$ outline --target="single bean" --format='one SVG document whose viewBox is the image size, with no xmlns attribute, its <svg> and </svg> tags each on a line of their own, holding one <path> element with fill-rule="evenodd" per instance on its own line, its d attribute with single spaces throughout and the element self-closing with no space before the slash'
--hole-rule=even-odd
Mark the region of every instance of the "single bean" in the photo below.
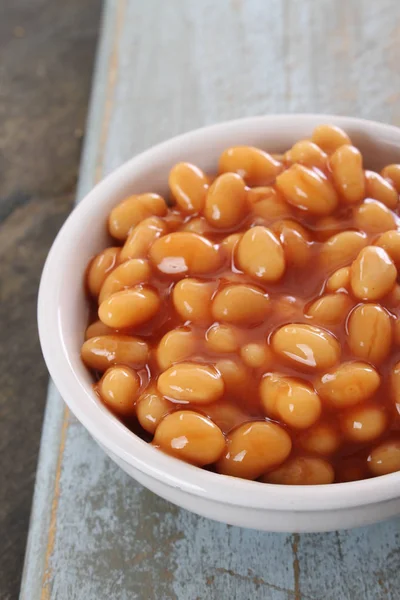
<svg viewBox="0 0 400 600">
<path fill-rule="evenodd" d="M 210 187 L 206 197 L 204 215 L 210 224 L 217 228 L 228 229 L 238 225 L 245 215 L 247 202 L 246 197 L 246 187 L 242 178 L 238 175 L 234 173 L 226 173 L 219 176 Z"/>
<path fill-rule="evenodd" d="M 309 140 L 301 140 L 296 142 L 289 151 L 285 153 L 285 159 L 289 164 L 298 163 L 302 164 L 308 167 L 316 167 L 322 170 L 326 169 L 327 165 L 327 154 L 315 143 Z"/>
<path fill-rule="evenodd" d="M 149 255 L 152 262 L 158 270 L 162 273 L 170 276 L 175 275 L 186 275 L 208 273 L 216 270 L 220 267 L 221 259 L 217 249 L 209 240 L 202 236 L 191 232 L 176 232 L 166 235 L 155 241 L 151 247 Z"/>
<path fill-rule="evenodd" d="M 113 366 L 105 372 L 98 384 L 97 389 L 104 403 L 115 412 L 118 416 L 131 416 L 135 414 L 135 402 L 140 386 L 140 380 L 136 372 L 127 367 L 121 366 Z"/>
<path fill-rule="evenodd" d="M 332 465 L 327 461 L 321 458 L 303 457 L 293 457 L 287 461 L 280 467 L 268 473 L 261 478 L 262 482 L 284 485 L 320 485 L 333 483 L 335 475 Z"/>
<path fill-rule="evenodd" d="M 81 349 L 81 356 L 83 361 L 88 367 L 97 371 L 103 372 L 109 367 L 113 365 L 120 364 L 136 368 L 142 368 L 148 360 L 149 350 L 147 343 L 137 337 L 118 335 L 103 335 L 86 340 Z"/>
<path fill-rule="evenodd" d="M 380 385 L 380 377 L 376 369 L 367 363 L 359 362 L 348 362 L 344 363 L 334 370 L 324 374 L 315 384 L 317 391 L 322 398 L 330 403 L 333 407 L 341 409 L 353 406 L 368 399 L 375 394 Z"/>
<path fill-rule="evenodd" d="M 121 248 L 116 247 L 111 247 L 105 249 L 93 258 L 87 271 L 87 286 L 89 291 L 92 296 L 97 297 L 106 278 L 118 264 L 118 260 Z"/>
<path fill-rule="evenodd" d="M 223 321 L 239 325 L 254 325 L 262 322 L 270 311 L 270 303 L 268 295 L 254 286 L 238 284 L 239 285 L 230 285 L 224 288 L 216 294 L 212 304 L 212 315 L 218 321 Z"/>
<path fill-rule="evenodd" d="M 354 222 L 356 227 L 368 233 L 382 233 L 396 228 L 396 220 L 394 214 L 382 203 L 376 200 L 366 198 L 363 203 L 354 210 Z"/>
<path fill-rule="evenodd" d="M 275 423 L 260 421 L 246 423 L 238 427 L 228 434 L 226 450 L 216 465 L 218 473 L 249 479 L 255 479 L 270 469 L 279 465 L 287 458 L 290 453 L 292 445 L 290 437 L 284 429 Z"/>
<path fill-rule="evenodd" d="M 383 434 L 388 424 L 388 419 L 385 409 L 379 405 L 371 405 L 369 406 L 357 406 L 348 410 L 342 415 L 341 420 L 342 431 L 347 438 L 354 442 L 363 443 L 375 440 Z"/>
<path fill-rule="evenodd" d="M 169 401 L 159 394 L 155 386 L 151 384 L 140 397 L 137 402 L 136 409 L 136 414 L 139 422 L 142 428 L 149 433 L 154 434 L 157 427 L 163 417 L 173 410 L 174 404 Z"/>
<path fill-rule="evenodd" d="M 117 329 L 139 326 L 153 318 L 157 313 L 161 305 L 161 301 L 157 292 L 147 287 L 138 285 L 133 288 L 126 289 L 115 293 L 102 302 L 98 312 L 100 320 L 108 326 Z"/>
<path fill-rule="evenodd" d="M 272 337 L 272 348 L 277 355 L 288 362 L 308 370 L 321 369 L 329 368 L 339 361 L 341 352 L 341 348 L 339 343 L 333 335 L 327 331 L 313 326 L 295 323 L 295 324 L 286 325 L 279 328 Z"/>
<path fill-rule="evenodd" d="M 193 164 L 183 162 L 177 164 L 171 169 L 168 182 L 172 195 L 175 199 L 180 209 L 184 212 L 189 214 L 198 213 L 203 209 L 208 188 L 208 180 L 203 171 Z"/>
<path fill-rule="evenodd" d="M 133 228 L 129 234 L 122 249 L 119 257 L 121 262 L 135 258 L 146 258 L 150 248 L 155 241 L 167 233 L 167 226 L 165 222 L 158 217 L 149 217 Z"/>
<path fill-rule="evenodd" d="M 348 331 L 347 339 L 350 350 L 355 356 L 377 365 L 383 362 L 389 354 L 392 343 L 392 329 L 391 320 L 386 310 L 379 305 L 373 304 L 361 304 L 352 311 L 347 325 Z"/>
<path fill-rule="evenodd" d="M 101 288 L 99 296 L 99 305 L 101 303 L 115 293 L 142 283 L 145 283 L 149 281 L 151 276 L 151 269 L 148 261 L 144 259 L 130 259 L 116 267 L 106 278 Z"/>
<path fill-rule="evenodd" d="M 377 200 L 381 202 L 390 209 L 395 209 L 397 206 L 399 198 L 398 192 L 394 186 L 390 182 L 380 175 L 372 171 L 365 171 L 366 185 L 366 196 Z"/>
<path fill-rule="evenodd" d="M 357 299 L 373 301 L 381 299 L 390 292 L 394 285 L 397 277 L 397 270 L 389 256 L 385 250 L 378 246 L 367 246 L 361 250 L 358 256 L 351 266 L 350 279 L 352 292 Z"/>
<path fill-rule="evenodd" d="M 289 203 L 299 209 L 310 213 L 317 216 L 322 216 L 331 214 L 337 206 L 338 202 L 338 197 L 333 186 L 327 178 L 322 172 L 311 169 L 299 164 L 294 164 L 282 173 L 276 179 L 276 185 L 278 189 Z"/>
<path fill-rule="evenodd" d="M 121 240 L 125 240 L 131 229 L 150 216 L 156 216 L 161 217 L 167 214 L 167 206 L 164 199 L 160 195 L 152 193 L 147 193 L 143 194 L 130 196 L 118 204 L 111 212 L 109 216 L 108 225 L 110 234 L 115 238 Z"/>
<path fill-rule="evenodd" d="M 173 303 L 176 310 L 182 319 L 193 322 L 206 323 L 211 321 L 211 300 L 216 288 L 216 283 L 212 282 L 207 282 L 190 278 L 186 278 L 176 283 L 173 289 L 172 296 Z"/>
<path fill-rule="evenodd" d="M 383 442 L 372 450 L 367 460 L 368 467 L 373 475 L 378 476 L 395 472 L 400 470 L 400 440 L 396 439 Z"/>
<path fill-rule="evenodd" d="M 260 386 L 260 391 L 262 406 L 266 415 L 271 418 L 278 418 L 291 427 L 298 429 L 302 429 L 307 428 L 314 424 L 319 418 L 321 413 L 321 403 L 318 395 L 310 385 L 298 379 L 287 377 L 277 374 L 268 374 L 262 380 Z"/>
<path fill-rule="evenodd" d="M 154 438 L 153 444 L 169 454 L 197 466 L 204 466 L 216 462 L 223 453 L 225 446 L 225 439 L 220 429 L 211 420 L 200 414 L 193 411 L 178 411 L 167 415 L 161 421 L 157 427 Z"/>
<path fill-rule="evenodd" d="M 239 242 L 237 250 L 237 260 L 240 268 L 249 275 L 255 279 L 268 282 L 275 282 L 282 278 L 285 268 L 285 255 L 281 244 L 276 236 L 270 229 L 260 226 L 256 226 L 246 231 Z"/>
<path fill-rule="evenodd" d="M 266 152 L 258 148 L 247 146 L 238 146 L 229 148 L 222 153 L 220 157 L 218 167 L 219 173 L 238 173 L 250 187 L 256 186 L 266 185 L 274 181 L 277 175 L 282 169 L 281 163 Z"/>
<path fill-rule="evenodd" d="M 184 328 L 177 328 L 167 332 L 164 336 L 163 336 L 158 345 L 156 354 L 158 364 L 163 371 L 167 369 L 175 363 L 182 362 L 194 354 L 198 345 L 196 342 L 196 337 L 190 329 Z"/>
<path fill-rule="evenodd" d="M 381 175 L 386 179 L 394 186 L 398 193 L 400 193 L 400 164 L 392 164 L 387 166 L 381 171 Z"/>
<path fill-rule="evenodd" d="M 208 365 L 186 362 L 182 362 L 169 368 L 160 375 L 158 379 L 157 386 L 160 393 L 166 397 L 181 402 L 188 402 L 196 404 L 207 404 L 216 401 L 223 395 L 224 389 L 224 383 L 221 374 L 213 367 Z"/>
<path fill-rule="evenodd" d="M 359 203 L 366 197 L 366 187 L 363 166 L 363 161 L 362 156 L 359 150 L 353 146 L 349 145 L 343 145 L 336 149 L 331 156 L 329 162 L 334 182 L 341 195 L 341 197 L 345 204 L 354 204 Z"/>
<path fill-rule="evenodd" d="M 316 144 L 329 155 L 333 153 L 335 150 L 344 145 L 351 145 L 351 141 L 349 137 L 345 132 L 345 131 L 338 127 L 333 125 L 322 124 L 315 128 L 312 135 L 312 141 Z"/>
</svg>

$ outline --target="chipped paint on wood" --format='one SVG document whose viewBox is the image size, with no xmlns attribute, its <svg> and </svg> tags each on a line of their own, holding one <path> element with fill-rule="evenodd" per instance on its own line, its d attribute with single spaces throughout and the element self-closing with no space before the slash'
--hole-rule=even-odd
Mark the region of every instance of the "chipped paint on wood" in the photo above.
<svg viewBox="0 0 400 600">
<path fill-rule="evenodd" d="M 257 0 L 172 0 L 163 3 L 158 0 L 109 0 L 106 4 L 78 193 L 80 199 L 99 179 L 135 153 L 180 132 L 216 121 L 248 115 L 282 112 L 328 112 L 348 114 L 400 124 L 398 97 L 400 53 L 400 4 L 394 0 L 347 2 L 343 0 L 270 0 L 264 3 Z M 267 598 L 273 600 L 396 600 L 400 586 L 400 520 L 354 531 L 303 535 L 270 534 L 236 528 L 203 519 L 178 508 L 142 488 L 112 463 L 71 415 L 65 421 L 61 400 L 51 385 L 46 413 L 21 596 L 21 600 L 122 599 L 211 600 L 215 598 Z"/>
</svg>

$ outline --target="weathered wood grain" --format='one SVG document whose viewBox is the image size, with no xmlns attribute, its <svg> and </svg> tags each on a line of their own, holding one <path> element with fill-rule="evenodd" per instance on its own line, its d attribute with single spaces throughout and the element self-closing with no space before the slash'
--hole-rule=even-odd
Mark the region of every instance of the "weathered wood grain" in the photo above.
<svg viewBox="0 0 400 600">
<path fill-rule="evenodd" d="M 400 29 L 400 5 L 394 0 L 373 1 L 253 0 L 180 0 L 160 1 L 118 0 L 107 2 L 79 192 L 80 198 L 94 182 L 135 153 L 167 137 L 204 124 L 245 115 L 297 111 L 344 113 L 400 124 L 399 87 L 400 48 L 397 39 Z M 122 599 L 174 599 L 255 598 L 307 600 L 396 600 L 400 583 L 399 520 L 351 532 L 304 535 L 269 534 L 244 530 L 211 522 L 175 507 L 140 487 L 114 466 L 89 437 L 85 430 L 64 410 L 53 388 L 49 397 L 21 600 Z"/>
</svg>

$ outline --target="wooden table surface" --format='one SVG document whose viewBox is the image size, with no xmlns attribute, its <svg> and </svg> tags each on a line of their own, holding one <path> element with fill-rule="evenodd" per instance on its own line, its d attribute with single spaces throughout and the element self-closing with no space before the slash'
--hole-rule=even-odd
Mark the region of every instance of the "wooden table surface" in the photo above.
<svg viewBox="0 0 400 600">
<path fill-rule="evenodd" d="M 14 600 L 18 597 L 26 543 L 49 374 L 43 362 L 37 333 L 36 306 L 38 283 L 46 255 L 57 232 L 73 205 L 95 54 L 102 0 L 19 0 L 4 2 L 0 1 L 0 339 L 0 600 Z"/>
<path fill-rule="evenodd" d="M 242 116 L 282 112 L 321 112 L 354 115 L 400 125 L 400 4 L 394 0 L 268 0 L 172 0 L 168 1 L 110 0 L 106 5 L 78 196 L 82 197 L 97 181 L 135 153 L 175 134 L 209 123 Z M 310 600 L 397 600 L 400 587 L 400 520 L 396 520 L 361 529 L 323 534 L 270 534 L 223 525 L 193 515 L 153 495 L 125 475 L 105 455 L 65 407 L 51 385 L 47 405 L 21 600 L 121 600 L 251 598 Z"/>
</svg>

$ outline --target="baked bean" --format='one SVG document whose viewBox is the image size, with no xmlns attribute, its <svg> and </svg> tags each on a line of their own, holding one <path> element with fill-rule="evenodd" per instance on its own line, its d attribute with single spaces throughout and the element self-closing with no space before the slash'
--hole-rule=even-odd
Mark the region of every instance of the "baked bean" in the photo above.
<svg viewBox="0 0 400 600">
<path fill-rule="evenodd" d="M 367 462 L 369 470 L 371 471 L 373 475 L 378 476 L 395 472 L 400 470 L 400 440 L 388 440 L 374 448 L 368 457 Z"/>
<path fill-rule="evenodd" d="M 204 217 L 197 217 L 191 219 L 187 222 L 182 225 L 179 231 L 186 231 L 196 233 L 200 235 L 207 234 L 210 230 L 210 225 Z"/>
<path fill-rule="evenodd" d="M 318 423 L 306 430 L 299 436 L 297 441 L 302 448 L 308 452 L 323 455 L 330 455 L 336 452 L 340 446 L 341 441 L 339 432 L 336 427 L 328 423 Z"/>
<path fill-rule="evenodd" d="M 336 269 L 339 267 L 347 265 L 356 258 L 362 248 L 366 246 L 367 242 L 367 238 L 365 234 L 361 232 L 351 231 L 344 231 L 333 236 L 326 241 L 321 248 L 320 257 L 321 264 L 327 267 Z"/>
<path fill-rule="evenodd" d="M 293 211 L 282 195 L 277 192 L 273 187 L 256 187 L 248 190 L 247 193 L 247 199 L 253 213 L 259 217 L 270 223 L 277 219 L 284 217 L 291 217 Z"/>
<path fill-rule="evenodd" d="M 349 311 L 353 304 L 351 299 L 347 293 L 339 292 L 331 294 L 327 294 L 314 301 L 309 307 L 306 314 L 316 322 L 323 325 L 336 324 L 344 321 Z"/>
<path fill-rule="evenodd" d="M 336 126 L 323 124 L 316 127 L 312 134 L 312 141 L 328 154 L 332 154 L 335 150 L 344 145 L 351 145 L 351 141 L 348 135 L 340 128 Z"/>
<path fill-rule="evenodd" d="M 156 353 L 158 365 L 164 371 L 174 364 L 185 360 L 191 356 L 196 351 L 196 338 L 190 329 L 183 328 L 177 328 L 166 333 L 159 342 Z"/>
<path fill-rule="evenodd" d="M 273 356 L 271 351 L 267 344 L 263 343 L 249 343 L 241 347 L 240 355 L 245 365 L 251 368 L 267 368 L 273 361 Z"/>
<path fill-rule="evenodd" d="M 257 226 L 246 231 L 239 242 L 237 250 L 237 259 L 239 267 L 245 272 L 252 277 L 259 280 L 269 282 L 276 282 L 282 277 L 285 270 L 285 255 L 281 244 L 275 234 L 268 228 L 261 226 Z"/>
<path fill-rule="evenodd" d="M 223 254 L 231 260 L 232 260 L 236 248 L 238 244 L 242 237 L 242 234 L 232 234 L 223 239 L 220 245 L 220 248 Z"/>
<path fill-rule="evenodd" d="M 346 204 L 353 204 L 361 202 L 366 197 L 366 187 L 363 166 L 362 156 L 358 149 L 350 145 L 343 145 L 335 150 L 331 156 L 329 161 L 334 182 L 341 195 L 341 197 Z"/>
<path fill-rule="evenodd" d="M 260 421 L 254 421 L 241 425 L 228 434 L 226 451 L 217 463 L 217 471 L 222 474 L 254 480 L 270 469 L 282 463 L 290 453 L 292 445 L 290 437 L 284 429 L 275 423 Z"/>
<path fill-rule="evenodd" d="M 171 169 L 168 182 L 172 195 L 182 211 L 189 214 L 198 213 L 203 209 L 208 188 L 208 181 L 206 176 L 201 169 L 190 163 L 181 162 L 177 164 Z"/>
<path fill-rule="evenodd" d="M 381 172 L 382 177 L 390 181 L 399 194 L 400 192 L 400 164 L 392 164 L 386 166 Z"/>
<path fill-rule="evenodd" d="M 261 480 L 267 483 L 286 485 L 320 485 L 333 483 L 335 474 L 332 465 L 327 461 L 319 458 L 303 457 L 298 456 L 290 459 L 280 467 L 263 476 Z"/>
<path fill-rule="evenodd" d="M 286 161 L 291 164 L 295 163 L 299 163 L 309 167 L 316 167 L 319 169 L 324 170 L 327 165 L 327 155 L 320 147 L 310 140 L 300 140 L 299 142 L 295 143 L 289 151 L 285 155 Z"/>
<path fill-rule="evenodd" d="M 390 257 L 395 264 L 397 268 L 400 268 L 400 231 L 396 230 L 387 231 L 379 236 L 377 240 L 373 243 L 376 245 L 384 249 Z"/>
<path fill-rule="evenodd" d="M 291 377 L 287 377 L 277 374 L 268 374 L 263 379 L 260 386 L 260 392 L 262 405 L 266 415 L 271 418 L 278 418 L 291 427 L 301 429 L 307 428 L 314 424 L 320 416 L 321 412 L 321 403 L 317 394 L 311 386 L 304 382 Z"/>
<path fill-rule="evenodd" d="M 394 186 L 380 175 L 372 171 L 365 171 L 366 185 L 366 193 L 367 197 L 378 200 L 390 209 L 394 209 L 397 207 L 399 196 Z"/>
<path fill-rule="evenodd" d="M 376 200 L 370 199 L 366 199 L 363 203 L 354 210 L 354 222 L 357 228 L 361 229 L 368 233 L 382 233 L 396 228 L 396 219 L 392 212 L 382 203 Z"/>
<path fill-rule="evenodd" d="M 97 371 L 103 372 L 109 367 L 113 365 L 126 365 L 135 368 L 143 367 L 147 361 L 149 354 L 148 344 L 139 338 L 131 336 L 123 336 L 119 335 L 104 335 L 92 338 L 84 342 L 81 351 L 81 356 L 83 361 L 88 367 Z"/>
<path fill-rule="evenodd" d="M 330 293 L 341 291 L 348 291 L 350 287 L 350 267 L 342 267 L 336 271 L 331 275 L 327 281 L 326 286 L 326 291 Z"/>
<path fill-rule="evenodd" d="M 217 178 L 210 187 L 206 197 L 204 214 L 209 223 L 218 228 L 227 229 L 234 227 L 244 218 L 246 210 L 246 187 L 242 178 L 238 175 L 234 173 L 225 173 Z"/>
<path fill-rule="evenodd" d="M 114 366 L 107 370 L 99 382 L 97 388 L 104 403 L 120 416 L 131 416 L 135 414 L 135 402 L 140 386 L 140 381 L 137 373 L 128 367 L 118 366 Z"/>
<path fill-rule="evenodd" d="M 322 216 L 331 214 L 337 206 L 338 202 L 338 197 L 334 188 L 325 175 L 320 171 L 316 171 L 299 164 L 294 164 L 282 173 L 276 179 L 276 186 L 288 202 L 297 208 L 317 216 Z"/>
<path fill-rule="evenodd" d="M 373 301 L 382 298 L 391 291 L 395 283 L 397 276 L 397 270 L 389 256 L 383 248 L 376 246 L 367 246 L 361 250 L 358 256 L 351 266 L 350 280 L 353 294 L 359 299 Z"/>
<path fill-rule="evenodd" d="M 99 308 L 99 317 L 102 322 L 115 329 L 119 329 L 139 326 L 153 318 L 157 313 L 161 305 L 160 299 L 157 293 L 150 288 L 138 285 L 133 288 L 120 291 L 115 293 L 102 302 Z"/>
<path fill-rule="evenodd" d="M 371 405 L 369 406 L 357 406 L 345 412 L 341 418 L 341 423 L 342 429 L 347 438 L 353 442 L 364 443 L 374 440 L 381 436 L 387 425 L 388 419 L 385 411 L 380 405 Z"/>
<path fill-rule="evenodd" d="M 90 264 L 87 273 L 87 284 L 89 292 L 92 296 L 97 297 L 104 282 L 109 273 L 116 267 L 121 248 L 114 247 L 110 247 L 96 255 Z"/>
<path fill-rule="evenodd" d="M 137 402 L 136 409 L 136 414 L 139 422 L 142 428 L 153 435 L 162 418 L 173 409 L 174 405 L 158 393 L 157 388 L 152 384 L 140 397 Z"/>
<path fill-rule="evenodd" d="M 205 406 L 203 410 L 206 411 L 207 415 L 225 434 L 248 420 L 248 415 L 242 411 L 239 407 L 228 402 L 219 402 Z"/>
<path fill-rule="evenodd" d="M 106 278 L 101 288 L 99 296 L 99 305 L 113 294 L 120 291 L 137 285 L 141 283 L 145 283 L 149 281 L 151 276 L 151 269 L 148 261 L 144 259 L 130 259 L 116 267 Z"/>
<path fill-rule="evenodd" d="M 215 324 L 206 331 L 206 340 L 207 346 L 212 352 L 221 353 L 231 353 L 236 351 L 239 346 L 239 336 L 237 331 L 232 326 L 220 324 Z"/>
<path fill-rule="evenodd" d="M 281 220 L 271 224 L 271 229 L 278 237 L 283 248 L 286 261 L 288 265 L 301 268 L 307 265 L 311 256 L 311 250 L 310 235 L 304 227 L 295 221 L 291 220 Z"/>
<path fill-rule="evenodd" d="M 220 373 L 224 382 L 227 393 L 233 396 L 239 397 L 242 396 L 248 392 L 248 387 L 250 375 L 247 369 L 239 360 L 225 359 L 221 359 L 216 362 L 216 368 Z"/>
<path fill-rule="evenodd" d="M 223 321 L 239 325 L 254 325 L 262 322 L 270 311 L 270 303 L 268 295 L 258 288 L 248 285 L 239 285 L 230 285 L 224 288 L 216 294 L 212 304 L 212 315 L 218 321 Z"/>
<path fill-rule="evenodd" d="M 211 319 L 211 298 L 215 291 L 216 287 L 215 283 L 198 280 L 191 278 L 187 278 L 176 283 L 173 289 L 172 296 L 173 303 L 176 310 L 184 321 L 208 323 Z"/>
<path fill-rule="evenodd" d="M 272 336 L 272 348 L 277 355 L 288 362 L 298 366 L 302 365 L 303 369 L 325 369 L 331 367 L 340 360 L 341 347 L 339 343 L 333 335 L 327 331 L 313 326 L 301 324 L 291 324 L 280 327 Z"/>
<path fill-rule="evenodd" d="M 299 315 L 303 316 L 303 309 L 304 303 L 300 299 L 293 296 L 285 295 L 277 296 L 272 302 L 272 309 L 275 317 L 279 318 L 282 321 L 296 321 Z"/>
<path fill-rule="evenodd" d="M 170 367 L 159 376 L 157 384 L 158 390 L 163 396 L 182 402 L 190 402 L 196 404 L 207 404 L 216 401 L 223 395 L 224 389 L 224 383 L 221 374 L 212 366 L 187 362 L 182 362 L 178 364 Z"/>
<path fill-rule="evenodd" d="M 379 305 L 373 304 L 361 304 L 354 309 L 351 314 L 348 323 L 348 334 L 347 339 L 350 350 L 355 356 L 368 361 L 376 365 L 382 363 L 389 353 L 392 342 L 392 328 L 390 318 L 386 310 Z"/>
<path fill-rule="evenodd" d="M 164 199 L 160 195 L 152 193 L 147 193 L 143 194 L 130 196 L 120 203 L 111 211 L 108 222 L 109 233 L 115 238 L 121 240 L 125 240 L 131 229 L 150 216 L 156 216 L 161 217 L 167 214 L 167 206 Z"/>
<path fill-rule="evenodd" d="M 220 157 L 218 167 L 219 173 L 236 173 L 242 177 L 248 186 L 252 187 L 267 184 L 273 182 L 278 174 L 282 169 L 282 165 L 269 154 L 257 148 L 249 146 L 237 146 L 229 148 L 222 153 Z"/>
<path fill-rule="evenodd" d="M 209 240 L 204 237 L 194 233 L 188 232 L 175 232 L 166 235 L 155 241 L 150 249 L 149 255 L 152 262 L 159 271 L 167 275 L 186 275 L 207 273 L 217 270 L 220 265 L 220 257 L 217 249 Z"/>
<path fill-rule="evenodd" d="M 333 406 L 341 409 L 353 406 L 368 399 L 375 394 L 379 387 L 380 383 L 380 377 L 376 369 L 367 363 L 359 362 L 349 362 L 341 364 L 338 368 L 323 375 L 315 384 L 317 390 L 320 396 L 327 401 Z"/>
<path fill-rule="evenodd" d="M 99 320 L 97 320 L 89 325 L 85 333 L 85 340 L 95 337 L 106 335 L 111 335 L 115 334 L 115 330 L 107 326 Z"/>
<path fill-rule="evenodd" d="M 220 429 L 209 419 L 204 416 L 192 411 L 178 411 L 165 416 L 158 425 L 154 437 L 153 444 L 163 450 L 164 452 L 198 466 L 208 465 L 217 461 L 223 452 L 225 447 L 225 439 Z"/>
<path fill-rule="evenodd" d="M 121 262 L 135 258 L 146 258 L 150 248 L 157 239 L 166 234 L 167 230 L 167 227 L 163 220 L 158 217 L 149 217 L 133 228 L 128 237 L 121 251 L 119 258 Z"/>
</svg>

